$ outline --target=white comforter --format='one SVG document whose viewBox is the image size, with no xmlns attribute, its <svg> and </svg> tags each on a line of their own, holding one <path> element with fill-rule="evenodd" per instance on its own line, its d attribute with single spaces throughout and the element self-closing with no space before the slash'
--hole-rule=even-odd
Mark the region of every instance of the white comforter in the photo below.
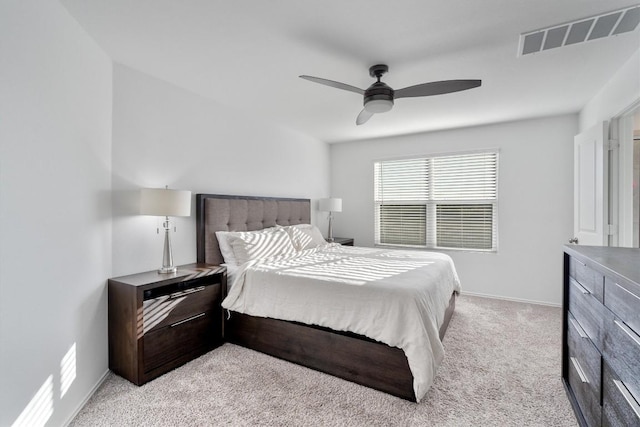
<svg viewBox="0 0 640 427">
<path fill-rule="evenodd" d="M 340 246 L 334 244 L 303 251 L 294 256 L 250 261 L 237 270 L 234 281 L 227 297 L 222 304 L 224 308 L 254 316 L 301 322 L 360 334 L 403 350 L 414 378 L 413 388 L 418 402 L 424 396 L 434 380 L 436 371 L 444 356 L 443 346 L 439 338 L 439 330 L 452 292 L 460 290 L 459 280 L 452 260 L 448 255 L 432 252 L 393 250 Z"/>
</svg>

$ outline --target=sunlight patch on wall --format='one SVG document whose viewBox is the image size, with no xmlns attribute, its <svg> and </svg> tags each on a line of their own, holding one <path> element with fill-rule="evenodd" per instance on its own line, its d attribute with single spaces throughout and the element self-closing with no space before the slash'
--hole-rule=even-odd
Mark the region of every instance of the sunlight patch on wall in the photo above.
<svg viewBox="0 0 640 427">
<path fill-rule="evenodd" d="M 12 427 L 37 427 L 44 426 L 53 413 L 53 377 L 51 374 L 46 380 L 20 415 L 12 425 Z"/>
<path fill-rule="evenodd" d="M 62 359 L 60 366 L 60 375 L 61 383 L 60 387 L 61 399 L 65 395 L 68 390 L 76 377 L 76 343 L 74 343 Z"/>
</svg>

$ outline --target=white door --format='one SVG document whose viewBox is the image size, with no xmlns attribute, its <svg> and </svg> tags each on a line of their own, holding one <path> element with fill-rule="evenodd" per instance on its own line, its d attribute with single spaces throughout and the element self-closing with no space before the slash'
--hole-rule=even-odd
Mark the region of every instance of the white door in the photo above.
<svg viewBox="0 0 640 427">
<path fill-rule="evenodd" d="M 608 246 L 608 122 L 603 122 L 574 137 L 574 237 L 573 241 L 581 245 Z"/>
</svg>

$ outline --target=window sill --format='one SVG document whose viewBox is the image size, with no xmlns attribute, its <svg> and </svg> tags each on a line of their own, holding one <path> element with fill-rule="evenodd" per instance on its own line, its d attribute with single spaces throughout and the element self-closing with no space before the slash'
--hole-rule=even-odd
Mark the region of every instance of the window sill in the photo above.
<svg viewBox="0 0 640 427">
<path fill-rule="evenodd" d="M 436 252 L 464 252 L 468 253 L 489 254 L 497 254 L 499 250 L 495 249 L 480 249 L 458 248 L 447 248 L 435 247 L 431 248 L 422 246 L 406 245 L 382 244 L 374 244 L 374 247 L 378 248 L 397 249 L 405 249 Z"/>
</svg>

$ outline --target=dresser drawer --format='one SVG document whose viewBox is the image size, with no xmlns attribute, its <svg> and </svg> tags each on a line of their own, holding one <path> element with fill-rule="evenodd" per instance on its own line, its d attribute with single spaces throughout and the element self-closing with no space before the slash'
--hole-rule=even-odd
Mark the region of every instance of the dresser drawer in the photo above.
<svg viewBox="0 0 640 427">
<path fill-rule="evenodd" d="M 191 317 L 179 321 L 164 328 L 146 334 L 143 339 L 144 355 L 144 370 L 148 372 L 169 362 L 197 350 L 202 347 L 210 348 L 214 342 L 221 340 L 220 333 L 222 318 L 220 309 L 196 314 Z"/>
<path fill-rule="evenodd" d="M 623 321 L 637 333 L 640 333 L 640 290 L 634 286 L 628 285 L 623 286 L 606 276 L 605 283 L 605 305 L 619 317 Z"/>
<path fill-rule="evenodd" d="M 219 302 L 221 294 L 221 288 L 220 284 L 205 285 L 199 286 L 185 290 L 143 301 L 143 334 L 149 333 L 201 313 L 212 310 Z"/>
<path fill-rule="evenodd" d="M 593 295 L 593 294 L 575 280 L 569 278 L 569 310 L 598 349 L 601 350 L 603 345 L 603 319 L 608 311 Z"/>
<path fill-rule="evenodd" d="M 578 282 L 591 293 L 592 293 L 597 300 L 603 303 L 604 289 L 604 275 L 593 269 L 575 258 L 571 257 L 570 262 L 570 277 L 574 278 Z"/>
<path fill-rule="evenodd" d="M 599 425 L 601 417 L 600 395 L 601 383 L 601 355 L 574 317 L 569 312 L 568 317 L 568 328 L 567 332 L 569 364 L 569 384 L 573 392 L 582 413 L 589 425 Z"/>
<path fill-rule="evenodd" d="M 626 325 L 623 321 L 612 314 L 607 320 L 605 327 L 605 336 L 603 356 L 607 362 L 616 372 L 620 379 L 624 382 L 634 395 L 640 396 L 640 336 L 634 331 Z"/>
<path fill-rule="evenodd" d="M 639 396 L 632 393 L 628 388 L 626 383 L 620 379 L 612 369 L 605 363 L 603 367 L 603 409 L 602 424 L 605 426 L 640 426 L 640 405 L 638 401 Z"/>
<path fill-rule="evenodd" d="M 583 370 L 589 380 L 590 384 L 594 385 L 597 390 L 600 390 L 601 372 L 601 354 L 588 336 L 571 313 L 568 313 L 568 326 L 567 337 L 568 341 L 569 355 L 578 359 Z"/>
</svg>

